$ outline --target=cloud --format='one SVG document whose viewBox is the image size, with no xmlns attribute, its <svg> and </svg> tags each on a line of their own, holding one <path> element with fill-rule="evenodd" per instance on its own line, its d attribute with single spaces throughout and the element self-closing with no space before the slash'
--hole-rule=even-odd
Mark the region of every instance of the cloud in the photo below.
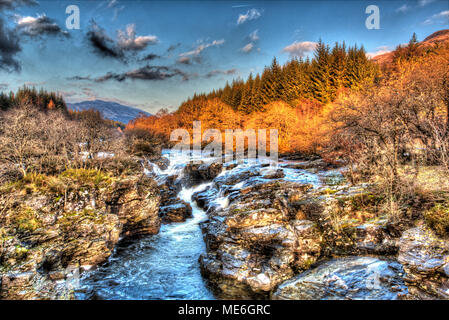
<svg viewBox="0 0 449 320">
<path fill-rule="evenodd" d="M 97 25 L 95 21 L 92 20 L 89 29 L 87 33 L 87 38 L 89 42 L 94 49 L 97 54 L 103 57 L 108 57 L 122 59 L 124 58 L 123 52 L 122 52 L 116 48 L 114 42 L 106 33 L 104 29 Z"/>
<path fill-rule="evenodd" d="M 217 46 L 224 44 L 225 40 L 223 39 L 219 39 L 221 40 L 215 40 L 209 43 L 203 44 L 198 45 L 196 48 L 190 51 L 182 53 L 178 56 L 182 57 L 191 56 L 196 56 L 200 54 L 201 52 L 207 48 Z"/>
<path fill-rule="evenodd" d="M 149 61 L 161 58 L 161 56 L 153 53 L 149 53 L 151 54 L 148 54 L 140 60 L 145 61 Z"/>
<path fill-rule="evenodd" d="M 430 25 L 428 24 L 441 23 L 445 24 L 449 23 L 449 10 L 445 10 L 447 11 L 443 11 L 437 14 L 435 14 L 424 21 L 423 24 Z"/>
<path fill-rule="evenodd" d="M 136 28 L 135 24 L 131 24 L 127 26 L 125 31 L 118 30 L 117 42 L 118 46 L 121 50 L 128 51 L 139 51 L 144 50 L 147 46 L 151 44 L 155 44 L 159 41 L 157 37 L 153 35 L 141 36 L 136 36 Z"/>
<path fill-rule="evenodd" d="M 38 2 L 34 0 L 0 0 L 0 11 L 7 10 L 11 10 L 16 8 L 20 6 L 31 6 L 38 5 Z"/>
<path fill-rule="evenodd" d="M 254 20 L 259 18 L 261 16 L 261 12 L 258 10 L 253 8 L 253 9 L 248 10 L 246 14 L 240 14 L 237 20 L 237 24 L 242 24 L 248 21 Z"/>
<path fill-rule="evenodd" d="M 17 34 L 14 30 L 9 30 L 3 20 L 0 16 L 0 69 L 9 72 L 16 71 L 20 71 L 21 67 L 20 62 L 16 59 L 16 55 L 22 50 L 20 44 L 20 40 Z"/>
<path fill-rule="evenodd" d="M 228 70 L 213 70 L 209 72 L 205 75 L 206 78 L 210 78 L 217 75 L 231 75 L 236 74 L 237 70 L 235 69 L 230 69 Z"/>
<path fill-rule="evenodd" d="M 247 53 L 251 52 L 254 47 L 254 44 L 253 43 L 249 43 L 242 48 L 239 50 L 245 53 Z"/>
<path fill-rule="evenodd" d="M 436 0 L 419 0 L 418 3 L 418 5 L 422 7 L 427 5 L 435 1 Z"/>
<path fill-rule="evenodd" d="M 366 56 L 371 59 L 375 57 L 383 54 L 388 53 L 392 51 L 389 46 L 381 46 L 376 48 L 378 49 L 374 52 L 370 52 L 366 53 Z"/>
<path fill-rule="evenodd" d="M 259 40 L 260 39 L 258 35 L 258 30 L 253 31 L 251 34 L 250 32 L 249 39 L 254 42 Z"/>
<path fill-rule="evenodd" d="M 313 51 L 316 47 L 317 43 L 308 41 L 300 42 L 296 42 L 296 41 L 290 45 L 285 47 L 282 51 L 283 53 L 287 53 L 292 57 L 303 57 L 309 52 Z"/>
<path fill-rule="evenodd" d="M 0 83 L 0 90 L 4 90 L 8 88 L 9 86 L 9 84 L 5 83 Z"/>
<path fill-rule="evenodd" d="M 410 8 L 409 7 L 407 4 L 405 4 L 403 5 L 395 10 L 397 11 L 395 12 L 399 12 L 403 13 L 407 12 Z"/>
<path fill-rule="evenodd" d="M 118 3 L 118 1 L 116 0 L 109 0 L 107 6 L 109 8 L 111 8 L 117 5 Z"/>
<path fill-rule="evenodd" d="M 179 48 L 181 44 L 179 43 L 175 44 L 170 45 L 167 49 L 167 52 L 171 52 L 178 48 L 178 46 Z"/>
<path fill-rule="evenodd" d="M 181 76 L 183 80 L 188 80 L 189 76 L 181 70 L 177 69 L 173 69 L 166 66 L 152 66 L 148 65 L 143 67 L 123 73 L 114 73 L 110 72 L 103 76 L 95 79 L 96 82 L 103 82 L 111 80 L 122 82 L 128 79 L 135 80 L 143 80 L 148 81 L 163 80 L 171 78 L 177 76 Z"/>
<path fill-rule="evenodd" d="M 105 30 L 98 25 L 92 19 L 87 35 L 87 39 L 98 55 L 105 57 L 115 58 L 123 61 L 127 60 L 126 52 L 130 52 L 134 53 L 143 51 L 150 45 L 158 43 L 159 41 L 157 37 L 153 35 L 141 36 L 136 36 L 136 26 L 133 24 L 128 25 L 125 30 L 117 30 L 117 40 L 114 40 L 108 36 Z M 144 60 L 149 56 L 145 56 Z"/>
<path fill-rule="evenodd" d="M 91 78 L 90 76 L 75 76 L 71 77 L 68 77 L 67 80 L 77 80 L 75 81 L 89 80 L 90 82 Z"/>
<path fill-rule="evenodd" d="M 25 35 L 32 37 L 39 37 L 45 35 L 52 35 L 56 36 L 60 35 L 66 37 L 70 36 L 68 32 L 63 30 L 50 18 L 45 15 L 34 17 L 29 16 L 23 17 L 17 17 L 17 24 L 16 28 Z"/>
</svg>

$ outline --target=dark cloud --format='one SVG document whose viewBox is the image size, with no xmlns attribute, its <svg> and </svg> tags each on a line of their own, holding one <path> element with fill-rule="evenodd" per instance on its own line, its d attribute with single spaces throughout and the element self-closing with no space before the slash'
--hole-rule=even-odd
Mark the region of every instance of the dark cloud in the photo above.
<svg viewBox="0 0 449 320">
<path fill-rule="evenodd" d="M 18 21 L 17 25 L 17 29 L 25 35 L 32 37 L 39 37 L 45 35 L 51 35 L 56 36 L 60 35 L 66 37 L 70 36 L 68 32 L 63 30 L 50 18 L 45 15 L 35 17 L 21 17 Z"/>
<path fill-rule="evenodd" d="M 114 46 L 114 41 L 110 38 L 109 38 L 104 29 L 97 25 L 95 21 L 92 20 L 89 30 L 87 34 L 87 39 L 94 49 L 96 53 L 103 57 L 106 57 L 122 59 L 124 58 L 123 52 Z"/>
<path fill-rule="evenodd" d="M 67 78 L 67 80 L 73 80 L 78 81 L 87 80 L 91 80 L 91 77 L 89 76 L 75 76 Z"/>
<path fill-rule="evenodd" d="M 147 55 L 140 60 L 144 61 L 149 61 L 161 58 L 161 56 L 156 54 L 154 54 L 152 53 Z"/>
<path fill-rule="evenodd" d="M 205 78 L 210 78 L 217 75 L 231 75 L 236 74 L 237 70 L 235 69 L 231 69 L 227 70 L 213 70 L 206 74 Z"/>
<path fill-rule="evenodd" d="M 173 69 L 169 67 L 165 66 L 152 66 L 148 65 L 141 68 L 124 73 L 114 73 L 110 72 L 103 76 L 95 79 L 96 82 L 102 82 L 110 80 L 115 80 L 121 82 L 127 79 L 136 80 L 144 80 L 148 81 L 157 80 L 163 80 L 178 76 L 182 77 L 183 80 L 188 80 L 189 78 L 188 74 L 178 69 Z"/>
<path fill-rule="evenodd" d="M 87 34 L 87 38 L 89 42 L 94 49 L 96 53 L 103 57 L 115 58 L 126 62 L 129 58 L 136 57 L 136 54 L 145 50 L 150 45 L 158 43 L 159 41 L 157 37 L 153 35 L 139 36 L 136 33 L 136 26 L 133 24 L 128 25 L 124 31 L 120 30 L 117 31 L 117 39 L 115 40 L 111 38 L 107 35 L 105 30 L 98 25 L 92 20 Z M 142 60 L 151 60 L 152 55 L 148 55 Z"/>
<path fill-rule="evenodd" d="M 27 6 L 38 5 L 38 2 L 34 0 L 0 0 L 0 11 L 7 10 L 11 10 L 21 6 Z"/>
<path fill-rule="evenodd" d="M 20 40 L 17 34 L 14 30 L 9 30 L 6 26 L 3 19 L 0 17 L 0 69 L 10 72 L 15 71 L 20 71 L 21 67 L 19 62 L 15 56 L 21 51 Z"/>
<path fill-rule="evenodd" d="M 177 43 L 177 44 L 170 45 L 168 49 L 167 48 L 167 52 L 171 52 L 175 50 L 176 49 L 181 46 L 181 43 Z"/>
</svg>

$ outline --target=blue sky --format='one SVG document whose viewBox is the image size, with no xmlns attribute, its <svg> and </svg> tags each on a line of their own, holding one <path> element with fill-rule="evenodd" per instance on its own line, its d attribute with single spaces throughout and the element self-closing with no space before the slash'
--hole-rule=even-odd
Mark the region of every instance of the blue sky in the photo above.
<svg viewBox="0 0 449 320">
<path fill-rule="evenodd" d="M 24 84 L 61 92 L 69 102 L 98 99 L 115 101 L 154 112 L 163 107 L 173 110 L 184 100 L 195 92 L 206 92 L 223 86 L 226 82 L 238 77 L 246 78 L 250 72 L 260 72 L 276 56 L 281 63 L 295 56 L 312 56 L 314 43 L 321 39 L 330 45 L 337 41 L 361 45 L 371 54 L 392 50 L 396 45 L 407 42 L 415 31 L 420 41 L 435 31 L 448 28 L 449 10 L 448 0 L 386 1 L 194 1 L 96 0 L 47 1 L 43 0 L 0 0 L 0 13 L 2 20 L 0 27 L 0 90 L 15 90 Z M 368 30 L 365 26 L 366 15 L 365 10 L 368 5 L 377 5 L 380 10 L 380 30 Z M 80 30 L 67 30 L 65 21 L 68 16 L 65 12 L 68 5 L 77 5 L 80 10 Z"/>
</svg>

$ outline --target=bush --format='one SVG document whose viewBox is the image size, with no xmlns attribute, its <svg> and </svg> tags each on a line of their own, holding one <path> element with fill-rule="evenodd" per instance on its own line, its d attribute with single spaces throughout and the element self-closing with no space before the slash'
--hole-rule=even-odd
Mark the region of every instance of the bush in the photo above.
<svg viewBox="0 0 449 320">
<path fill-rule="evenodd" d="M 427 224 L 430 227 L 440 236 L 446 236 L 449 231 L 449 202 L 444 202 L 446 203 L 437 204 L 432 208 L 424 213 L 424 217 Z"/>
</svg>

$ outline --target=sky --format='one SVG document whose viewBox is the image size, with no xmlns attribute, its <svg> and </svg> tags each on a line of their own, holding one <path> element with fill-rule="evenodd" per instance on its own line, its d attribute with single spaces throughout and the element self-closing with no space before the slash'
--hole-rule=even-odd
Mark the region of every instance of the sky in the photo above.
<svg viewBox="0 0 449 320">
<path fill-rule="evenodd" d="M 363 45 L 370 56 L 393 50 L 399 44 L 407 43 L 415 31 L 420 41 L 433 32 L 449 28 L 449 2 L 445 0 L 388 1 L 200 1 L 101 0 L 0 0 L 0 91 L 13 91 L 24 85 L 60 92 L 69 103 L 97 99 L 117 102 L 153 113 L 164 107 L 173 110 L 194 93 L 207 92 L 224 86 L 227 81 L 238 78 L 246 79 L 250 73 L 258 73 L 276 57 L 281 64 L 295 57 L 312 57 L 316 42 L 320 39 L 329 44 L 345 41 L 347 45 Z M 371 12 L 365 13 L 369 4 L 379 7 L 379 29 L 368 29 L 365 23 Z M 79 7 L 80 27 L 73 29 L 72 11 L 67 14 L 66 10 L 71 4 Z"/>
</svg>

